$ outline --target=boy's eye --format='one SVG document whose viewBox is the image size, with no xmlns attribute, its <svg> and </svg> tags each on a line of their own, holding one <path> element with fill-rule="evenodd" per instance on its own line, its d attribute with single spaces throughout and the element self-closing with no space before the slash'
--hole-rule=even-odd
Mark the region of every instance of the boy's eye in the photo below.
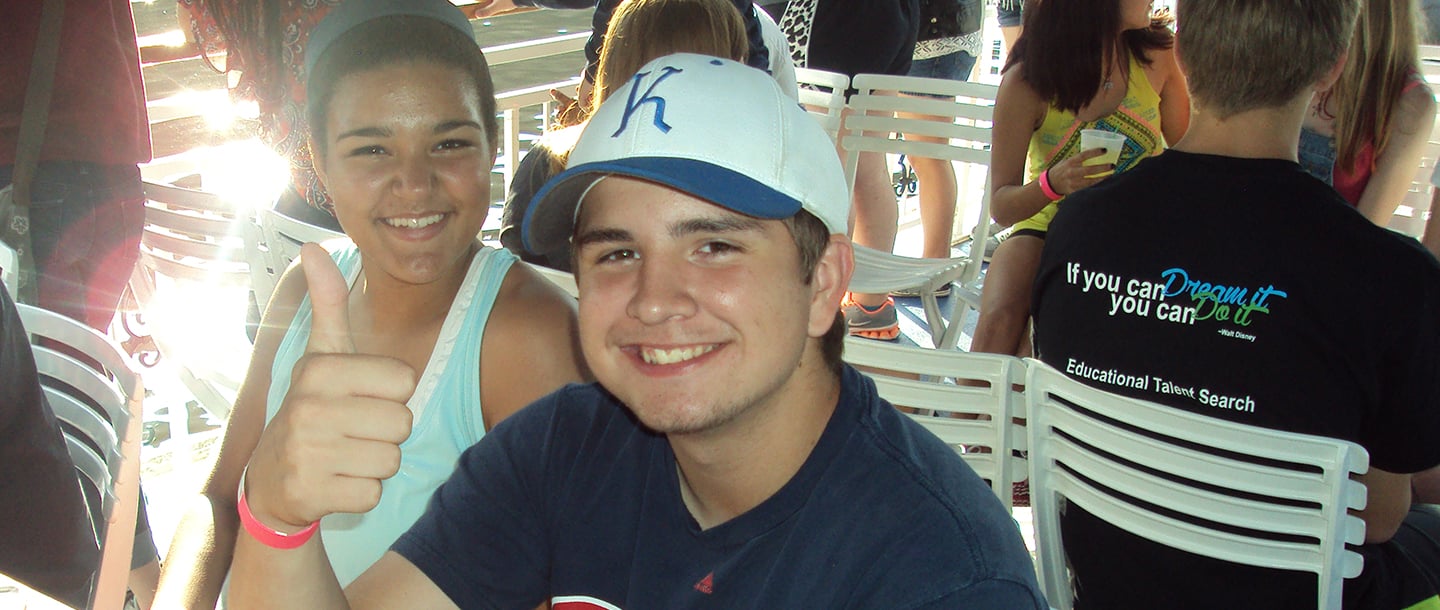
<svg viewBox="0 0 1440 610">
<path fill-rule="evenodd" d="M 378 155 L 385 154 L 386 151 L 383 146 L 375 145 L 356 147 L 351 151 L 350 156 L 359 156 Z"/>
<path fill-rule="evenodd" d="M 625 249 L 620 249 L 607 252 L 600 256 L 599 263 L 617 262 L 636 259 L 638 256 L 633 250 Z"/>
<path fill-rule="evenodd" d="M 729 253 L 738 251 L 740 249 L 735 245 L 727 242 L 719 241 L 708 242 L 701 246 L 700 252 L 705 254 L 716 255 Z"/>
<path fill-rule="evenodd" d="M 460 139 L 449 139 L 439 143 L 436 147 L 437 149 L 448 150 L 452 150 L 468 148 L 473 146 L 473 143 L 469 141 Z"/>
</svg>

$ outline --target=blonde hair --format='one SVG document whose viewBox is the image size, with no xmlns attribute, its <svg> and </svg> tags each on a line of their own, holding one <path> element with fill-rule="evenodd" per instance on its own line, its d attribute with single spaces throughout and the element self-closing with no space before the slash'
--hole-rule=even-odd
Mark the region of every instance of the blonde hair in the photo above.
<svg viewBox="0 0 1440 610">
<path fill-rule="evenodd" d="M 697 53 L 741 61 L 747 58 L 749 44 L 742 16 L 730 0 L 624 0 L 614 9 L 605 37 L 605 43 L 600 54 L 591 111 L 632 77 L 648 62 L 659 57 L 680 52 Z"/>
<path fill-rule="evenodd" d="M 1177 7 L 1179 26 L 1176 50 L 1185 70 L 1192 101 L 1222 119 L 1250 110 L 1283 106 L 1302 94 L 1307 95 L 1342 55 L 1356 19 L 1357 0 L 1182 0 Z"/>
<path fill-rule="evenodd" d="M 1418 8 L 1415 0 L 1364 0 L 1353 34 L 1348 56 L 1340 78 L 1331 90 L 1336 111 L 1337 166 L 1353 171 L 1360 150 L 1366 142 L 1373 142 L 1377 157 L 1388 143 L 1392 118 L 1405 86 L 1418 72 L 1418 50 L 1419 32 L 1417 25 Z"/>
</svg>

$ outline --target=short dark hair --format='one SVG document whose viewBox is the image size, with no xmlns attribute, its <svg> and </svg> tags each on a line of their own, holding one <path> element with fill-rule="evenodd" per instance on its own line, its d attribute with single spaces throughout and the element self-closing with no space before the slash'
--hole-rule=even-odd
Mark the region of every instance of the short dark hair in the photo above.
<svg viewBox="0 0 1440 610">
<path fill-rule="evenodd" d="M 1334 66 L 1348 46 L 1358 10 L 1357 0 L 1182 0 L 1176 5 L 1181 22 L 1177 51 L 1185 70 L 1192 99 L 1223 119 L 1248 110 L 1283 106 L 1312 87 Z"/>
<path fill-rule="evenodd" d="M 452 68 L 466 75 L 477 93 L 481 108 L 481 124 L 492 152 L 498 150 L 498 127 L 494 89 L 487 63 L 476 42 L 451 26 L 431 18 L 404 15 L 377 18 L 357 26 L 343 34 L 324 52 L 307 78 L 306 116 L 317 156 L 325 156 L 327 119 L 331 100 L 340 81 L 353 74 L 403 62 L 428 62 Z"/>
<path fill-rule="evenodd" d="M 813 280 L 816 267 L 830 245 L 830 231 L 820 219 L 807 211 L 802 211 L 782 221 L 789 231 L 798 251 L 803 282 L 808 285 Z M 843 312 L 837 312 L 835 320 L 821 340 L 821 353 L 824 364 L 834 373 L 838 375 L 842 371 L 844 342 L 848 332 Z"/>
</svg>

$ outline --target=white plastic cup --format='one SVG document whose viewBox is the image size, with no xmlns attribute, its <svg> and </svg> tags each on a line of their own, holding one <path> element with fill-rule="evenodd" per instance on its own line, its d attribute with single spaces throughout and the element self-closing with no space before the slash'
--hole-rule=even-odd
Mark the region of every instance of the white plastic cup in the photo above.
<svg viewBox="0 0 1440 610">
<path fill-rule="evenodd" d="M 1099 156 L 1088 160 L 1083 164 L 1088 166 L 1099 165 L 1112 165 L 1117 163 L 1121 151 L 1126 141 L 1126 137 L 1122 134 L 1105 130 L 1093 129 L 1084 129 L 1081 133 L 1081 152 L 1087 151 L 1097 148 L 1103 148 L 1107 151 Z"/>
</svg>

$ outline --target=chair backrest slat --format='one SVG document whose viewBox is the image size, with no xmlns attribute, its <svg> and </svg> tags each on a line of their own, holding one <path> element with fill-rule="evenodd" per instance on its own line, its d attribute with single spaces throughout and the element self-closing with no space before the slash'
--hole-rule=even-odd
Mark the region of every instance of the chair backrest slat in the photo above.
<svg viewBox="0 0 1440 610">
<path fill-rule="evenodd" d="M 1160 544 L 1233 563 L 1317 574 L 1319 607 L 1340 609 L 1343 579 L 1359 575 L 1363 559 L 1344 545 L 1363 543 L 1364 521 L 1348 512 L 1365 508 L 1365 486 L 1351 477 L 1368 471 L 1368 452 L 1351 442 L 1246 425 L 1118 395 L 1085 385 L 1036 360 L 1027 360 L 1025 391 L 1031 489 L 1042 583 L 1052 606 L 1065 610 L 1073 603 L 1059 522 L 1060 501 L 1079 507 L 1115 527 Z"/>
<path fill-rule="evenodd" d="M 129 575 L 139 497 L 141 413 L 145 386 L 135 366 L 114 341 L 79 322 L 46 310 L 22 304 L 17 306 L 25 330 L 31 335 L 36 363 L 46 397 L 63 424 L 66 446 L 77 468 L 87 499 L 98 500 L 98 506 L 91 506 L 101 557 L 88 608 L 120 608 L 123 604 Z"/>
<path fill-rule="evenodd" d="M 847 339 L 844 360 L 857 367 L 874 381 L 880 396 L 908 413 L 910 417 L 957 450 L 978 475 L 990 482 L 992 490 L 1008 509 L 1012 504 L 1013 482 L 1024 477 L 1025 463 L 1015 452 L 1024 450 L 1023 435 L 1016 433 L 1016 418 L 1020 416 L 1020 399 L 1012 387 L 1023 382 L 1023 363 L 1014 357 L 898 345 L 854 337 Z"/>
</svg>

